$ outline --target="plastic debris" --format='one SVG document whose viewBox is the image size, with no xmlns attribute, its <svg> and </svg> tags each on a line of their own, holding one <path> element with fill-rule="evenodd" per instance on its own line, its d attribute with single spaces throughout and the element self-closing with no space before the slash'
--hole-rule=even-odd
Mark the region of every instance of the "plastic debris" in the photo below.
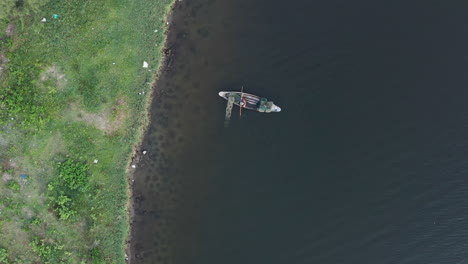
<svg viewBox="0 0 468 264">
<path fill-rule="evenodd" d="M 154 29 L 154 32 L 158 32 L 157 28 L 155 31 Z"/>
<path fill-rule="evenodd" d="M 144 155 L 148 152 L 145 150 L 141 152 L 143 153 L 141 154 L 145 154 Z"/>
<path fill-rule="evenodd" d="M 48 20 L 46 18 L 42 18 L 41 22 L 46 22 Z"/>
<path fill-rule="evenodd" d="M 55 19 L 58 19 L 60 17 L 56 14 L 54 14 L 51 16 Z"/>
<path fill-rule="evenodd" d="M 143 63 L 143 68 L 148 68 L 149 65 L 148 64 L 145 60 Z"/>
<path fill-rule="evenodd" d="M 131 165 L 132 168 L 136 168 L 136 165 L 132 164 L 134 165 Z"/>
<path fill-rule="evenodd" d="M 94 163 L 97 164 L 98 162 L 97 158 L 96 160 L 95 158 Z"/>
</svg>

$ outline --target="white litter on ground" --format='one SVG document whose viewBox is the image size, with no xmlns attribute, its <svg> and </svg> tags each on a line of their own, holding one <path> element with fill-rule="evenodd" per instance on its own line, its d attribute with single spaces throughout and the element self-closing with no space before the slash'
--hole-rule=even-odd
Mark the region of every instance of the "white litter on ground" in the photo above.
<svg viewBox="0 0 468 264">
<path fill-rule="evenodd" d="M 148 68 L 149 65 L 148 64 L 145 60 L 143 63 L 143 68 Z"/>
<path fill-rule="evenodd" d="M 44 18 L 40 21 L 42 22 L 46 22 L 47 21 L 46 18 Z"/>
<path fill-rule="evenodd" d="M 98 162 L 97 158 L 96 160 L 95 158 L 94 163 L 97 164 Z"/>
</svg>

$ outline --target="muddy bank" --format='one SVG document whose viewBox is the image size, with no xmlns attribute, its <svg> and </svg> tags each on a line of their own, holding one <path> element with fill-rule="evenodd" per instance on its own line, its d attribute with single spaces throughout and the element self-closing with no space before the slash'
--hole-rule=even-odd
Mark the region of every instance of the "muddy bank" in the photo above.
<svg viewBox="0 0 468 264">
<path fill-rule="evenodd" d="M 170 22 L 165 52 L 166 60 L 159 77 L 153 88 L 153 100 L 150 109 L 150 124 L 140 147 L 132 182 L 134 202 L 130 245 L 128 253 L 132 263 L 183 263 L 180 252 L 191 252 L 197 231 L 194 227 L 199 218 L 201 201 L 209 184 L 208 173 L 216 155 L 216 147 L 208 146 L 202 142 L 218 140 L 223 127 L 225 102 L 216 94 L 223 87 L 234 87 L 241 84 L 229 78 L 229 62 L 225 58 L 229 53 L 230 41 L 225 37 L 217 38 L 229 34 L 224 23 L 225 16 L 218 12 L 207 15 L 207 10 L 228 10 L 226 1 L 195 0 L 197 1 L 177 1 Z"/>
<path fill-rule="evenodd" d="M 144 136 L 146 135 L 150 120 L 147 120 L 146 127 L 141 130 L 141 140 L 139 145 L 135 145 L 133 149 L 133 155 L 129 160 L 129 164 L 127 172 L 127 177 L 129 186 L 128 195 L 130 197 L 128 207 L 130 233 L 126 245 L 125 251 L 127 263 L 136 263 L 140 256 L 138 253 L 134 254 L 134 244 L 137 240 L 134 235 L 134 225 L 135 221 L 138 221 L 138 216 L 142 214 L 142 213 L 138 206 L 142 201 L 142 194 L 135 195 L 135 176 L 138 172 L 137 168 L 141 166 L 146 154 L 148 154 L 148 150 L 143 148 Z M 166 43 L 161 52 L 164 54 L 164 59 L 160 64 L 151 87 L 151 93 L 149 94 L 146 108 L 149 115 L 151 115 L 151 105 L 156 102 L 155 94 L 157 94 L 159 85 L 162 81 L 165 73 L 170 70 L 173 59 L 173 54 L 169 45 L 169 41 L 168 40 L 172 34 L 170 32 L 173 27 L 173 23 L 176 12 L 175 12 L 179 7 L 179 1 L 174 1 L 166 18 L 166 27 L 164 33 L 166 37 Z"/>
</svg>

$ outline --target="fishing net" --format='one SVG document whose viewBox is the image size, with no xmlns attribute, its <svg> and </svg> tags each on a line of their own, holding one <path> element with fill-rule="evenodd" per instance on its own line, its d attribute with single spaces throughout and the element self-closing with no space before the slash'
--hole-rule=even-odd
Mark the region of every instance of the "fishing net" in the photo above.
<svg viewBox="0 0 468 264">
<path fill-rule="evenodd" d="M 231 115 L 232 110 L 234 102 L 235 102 L 235 96 L 229 96 L 228 98 L 226 110 L 225 117 L 224 127 L 228 127 L 230 121 Z"/>
</svg>

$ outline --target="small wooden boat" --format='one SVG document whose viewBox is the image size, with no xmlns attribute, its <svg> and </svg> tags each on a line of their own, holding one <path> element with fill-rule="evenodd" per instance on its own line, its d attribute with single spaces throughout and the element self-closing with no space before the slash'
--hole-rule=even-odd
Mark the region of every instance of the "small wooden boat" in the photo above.
<svg viewBox="0 0 468 264">
<path fill-rule="evenodd" d="M 260 112 L 264 112 L 268 113 L 273 112 L 280 112 L 281 108 L 273 103 L 272 101 L 269 101 L 265 98 L 250 94 L 236 91 L 219 91 L 219 96 L 229 101 L 229 97 L 234 99 L 233 103 L 238 106 L 243 108 Z"/>
</svg>

